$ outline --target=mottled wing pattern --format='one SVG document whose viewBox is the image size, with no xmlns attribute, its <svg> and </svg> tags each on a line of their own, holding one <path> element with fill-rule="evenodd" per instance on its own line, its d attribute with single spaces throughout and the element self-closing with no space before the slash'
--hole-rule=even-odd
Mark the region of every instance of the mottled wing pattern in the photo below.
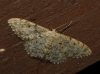
<svg viewBox="0 0 100 74">
<path fill-rule="evenodd" d="M 53 63 L 56 64 L 58 64 L 64 61 L 69 57 L 74 58 L 80 58 L 90 55 L 92 52 L 88 46 L 77 40 L 68 36 L 63 35 L 58 33 L 54 30 L 51 31 L 38 25 L 36 25 L 36 24 L 23 19 L 17 18 L 11 18 L 13 19 L 9 19 L 8 22 L 15 34 L 23 40 L 26 42 L 24 43 L 25 49 L 27 53 L 28 54 L 32 57 L 40 58 L 43 59 L 48 60 Z"/>
<path fill-rule="evenodd" d="M 42 34 L 40 36 L 35 39 L 34 39 L 27 41 L 24 43 L 25 49 L 27 53 L 28 54 L 32 57 L 39 57 L 37 58 L 45 59 L 45 56 L 48 54 L 50 50 L 47 49 L 49 48 L 52 41 L 53 40 L 49 37 Z"/>
<path fill-rule="evenodd" d="M 15 34 L 23 40 L 29 40 L 34 39 L 44 32 L 47 32 L 49 30 L 47 29 L 42 27 L 32 22 L 28 21 L 24 19 L 16 18 L 12 18 L 8 20 L 9 26 L 11 26 L 12 30 L 12 32 L 13 30 Z"/>
<path fill-rule="evenodd" d="M 46 59 L 49 60 L 55 64 L 55 63 L 58 64 L 64 61 L 65 61 L 65 59 L 69 57 L 76 58 L 80 58 L 90 55 L 92 52 L 88 46 L 77 40 L 68 36 L 63 35 L 56 32 L 54 31 L 52 31 L 46 34 L 47 35 L 51 38 L 52 38 L 52 43 L 48 49 L 49 50 L 51 50 L 47 56 L 46 54 Z"/>
</svg>

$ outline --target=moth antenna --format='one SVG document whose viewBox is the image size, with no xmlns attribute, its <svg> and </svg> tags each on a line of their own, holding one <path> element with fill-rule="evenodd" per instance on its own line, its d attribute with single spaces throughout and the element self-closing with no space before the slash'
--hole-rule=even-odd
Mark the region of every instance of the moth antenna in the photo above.
<svg viewBox="0 0 100 74">
<path fill-rule="evenodd" d="M 67 29 L 69 28 L 73 21 L 71 21 L 65 28 L 64 27 L 60 33 L 62 33 Z"/>
<path fill-rule="evenodd" d="M 60 33 L 63 33 L 69 26 L 70 28 L 70 24 L 71 25 L 73 21 L 71 21 L 65 28 L 61 29 Z M 54 29 L 56 30 L 66 25 L 66 24 L 59 26 Z"/>
<path fill-rule="evenodd" d="M 73 21 L 71 21 L 65 28 L 64 27 L 60 33 L 63 33 L 69 26 L 70 28 L 70 24 L 71 25 Z M 51 31 L 54 30 L 56 31 L 58 29 L 66 25 L 66 24 L 59 26 L 53 29 L 54 28 L 50 28 Z"/>
</svg>

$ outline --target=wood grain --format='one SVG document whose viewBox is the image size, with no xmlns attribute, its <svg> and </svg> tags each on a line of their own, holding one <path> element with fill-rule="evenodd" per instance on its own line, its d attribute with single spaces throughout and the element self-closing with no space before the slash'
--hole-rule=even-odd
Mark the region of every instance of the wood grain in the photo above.
<svg viewBox="0 0 100 74">
<path fill-rule="evenodd" d="M 89 66 L 98 61 L 100 61 L 100 18 L 100 0 L 57 0 L 9 0 L 0 0 L 0 49 L 4 49 L 6 50 L 2 53 L 0 53 L 0 74 L 74 74 L 84 69 Z M 72 20 L 73 22 L 69 28 L 62 34 L 64 34 L 77 39 L 88 45 L 91 49 L 93 53 L 92 55 L 81 59 L 74 59 L 70 58 L 65 61 L 65 62 L 58 65 L 55 65 L 47 61 L 40 60 L 38 59 L 32 58 L 25 53 L 24 48 L 22 40 L 15 35 L 11 30 L 11 29 L 8 25 L 7 20 L 12 17 L 16 17 L 26 19 L 36 23 L 40 25 L 49 29 L 56 28 L 60 26 L 62 26 L 56 31 L 60 32 L 63 28 L 64 29 Z"/>
</svg>

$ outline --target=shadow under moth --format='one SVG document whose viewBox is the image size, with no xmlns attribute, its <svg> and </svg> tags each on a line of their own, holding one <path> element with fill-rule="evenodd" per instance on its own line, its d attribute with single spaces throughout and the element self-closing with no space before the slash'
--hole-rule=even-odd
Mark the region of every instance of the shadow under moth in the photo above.
<svg viewBox="0 0 100 74">
<path fill-rule="evenodd" d="M 23 40 L 24 40 L 25 44 L 24 42 L 25 49 L 28 55 L 31 55 L 29 56 L 43 59 L 48 60 L 53 63 L 56 64 L 58 64 L 65 61 L 66 59 L 70 57 L 73 58 L 81 58 L 86 56 L 91 55 L 92 52 L 88 46 L 77 40 L 68 36 L 58 33 L 53 29 L 52 31 L 36 24 L 27 20 L 19 18 L 12 18 L 8 20 L 9 25 L 14 33 Z"/>
</svg>

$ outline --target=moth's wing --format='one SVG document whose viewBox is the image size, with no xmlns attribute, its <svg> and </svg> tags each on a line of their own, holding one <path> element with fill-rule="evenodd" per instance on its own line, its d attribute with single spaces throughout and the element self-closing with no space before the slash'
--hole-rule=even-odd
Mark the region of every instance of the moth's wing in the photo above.
<svg viewBox="0 0 100 74">
<path fill-rule="evenodd" d="M 69 57 L 76 58 L 80 58 L 90 55 L 92 53 L 89 47 L 82 43 L 83 42 L 78 41 L 75 39 L 69 37 L 61 34 L 55 33 L 55 36 L 51 37 L 52 39 L 52 43 L 50 48 L 48 49 L 51 49 L 50 53 L 46 56 L 46 60 L 47 59 L 54 63 L 54 64 L 57 63 L 58 64 L 62 62 L 67 58 Z"/>
<path fill-rule="evenodd" d="M 66 36 L 63 41 L 62 44 L 64 45 L 62 51 L 65 52 L 66 56 L 68 57 L 77 58 L 81 58 L 86 56 L 91 55 L 92 52 L 90 48 L 85 44 L 73 38 Z M 68 42 L 68 43 L 67 44 L 67 42 Z"/>
<path fill-rule="evenodd" d="M 43 35 L 39 35 L 41 36 L 36 38 L 37 39 L 28 40 L 30 41 L 25 41 L 25 44 L 24 44 L 26 52 L 28 52 L 26 53 L 32 57 L 40 58 L 41 59 L 45 59 L 45 57 L 49 52 L 48 48 L 49 46 L 49 42 L 51 42 L 51 39 L 48 37 L 42 34 Z"/>
<path fill-rule="evenodd" d="M 48 51 L 49 50 L 50 50 L 48 54 L 46 55 L 46 59 L 55 64 L 58 64 L 65 61 L 67 57 L 65 54 L 65 53 L 62 52 L 63 47 L 62 42 L 62 37 L 60 36 L 61 35 L 57 33 L 53 31 L 50 33 L 51 32 L 47 33 L 48 35 L 51 39 L 51 43 L 49 43 Z"/>
<path fill-rule="evenodd" d="M 15 34 L 23 40 L 30 40 L 35 38 L 41 34 L 48 31 L 48 29 L 42 27 L 34 23 L 24 19 L 16 18 L 12 18 L 8 20 L 9 26 L 11 26 L 12 30 L 12 32 L 13 30 Z"/>
</svg>

